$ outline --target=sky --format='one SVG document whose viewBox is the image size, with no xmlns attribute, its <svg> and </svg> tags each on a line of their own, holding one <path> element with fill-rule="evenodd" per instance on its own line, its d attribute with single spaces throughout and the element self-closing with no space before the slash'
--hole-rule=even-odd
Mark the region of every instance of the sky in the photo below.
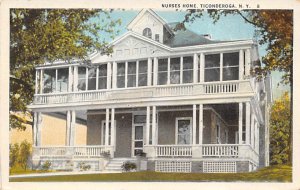
<svg viewBox="0 0 300 190">
<path fill-rule="evenodd" d="M 229 15 L 221 17 L 219 21 L 214 24 L 212 19 L 205 13 L 204 16 L 195 20 L 195 22 L 187 24 L 186 27 L 190 30 L 196 33 L 201 34 L 210 34 L 214 40 L 226 40 L 249 39 L 254 39 L 255 29 L 251 24 L 247 23 L 238 15 Z M 127 30 L 126 27 L 134 18 L 139 12 L 139 10 L 127 10 L 123 11 L 119 10 L 114 10 L 111 14 L 112 19 L 117 19 L 121 18 L 122 22 L 118 29 L 120 30 L 120 35 L 124 34 Z M 272 72 L 272 76 L 273 98 L 275 99 L 280 97 L 282 93 L 289 90 L 289 86 L 280 84 L 281 77 L 281 73 L 277 72 Z M 162 17 L 165 21 L 169 23 L 174 22 L 179 22 L 183 20 L 185 15 L 185 11 L 158 11 L 154 10 L 158 15 Z M 266 46 L 259 46 L 259 52 L 260 56 L 267 54 L 265 50 Z"/>
</svg>

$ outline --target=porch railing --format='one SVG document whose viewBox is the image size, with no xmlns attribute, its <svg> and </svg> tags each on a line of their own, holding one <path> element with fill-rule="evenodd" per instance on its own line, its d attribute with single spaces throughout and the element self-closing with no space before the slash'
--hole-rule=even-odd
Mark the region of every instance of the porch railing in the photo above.
<svg viewBox="0 0 300 190">
<path fill-rule="evenodd" d="M 202 156 L 205 157 L 238 157 L 239 155 L 239 145 L 235 145 L 219 144 L 211 144 L 209 145 L 202 145 Z"/>
<path fill-rule="evenodd" d="M 192 155 L 192 147 L 188 145 L 159 145 L 155 146 L 155 152 L 157 157 L 191 157 Z"/>
<path fill-rule="evenodd" d="M 70 103 L 77 102 L 105 100 L 126 99 L 146 98 L 155 97 L 165 97 L 184 96 L 203 95 L 207 94 L 242 93 L 248 93 L 252 91 L 250 84 L 250 81 L 246 80 L 241 81 L 225 81 L 211 82 L 192 84 L 169 85 L 157 86 L 137 87 L 133 88 L 119 89 L 97 90 L 59 93 L 39 94 L 35 94 L 34 99 L 34 104 L 51 104 Z"/>
<path fill-rule="evenodd" d="M 70 156 L 77 157 L 102 157 L 104 152 L 105 153 L 109 153 L 111 156 L 111 148 L 106 146 L 98 145 L 100 146 L 57 146 L 39 147 L 35 147 L 33 148 L 34 154 L 43 157 L 66 157 Z"/>
</svg>

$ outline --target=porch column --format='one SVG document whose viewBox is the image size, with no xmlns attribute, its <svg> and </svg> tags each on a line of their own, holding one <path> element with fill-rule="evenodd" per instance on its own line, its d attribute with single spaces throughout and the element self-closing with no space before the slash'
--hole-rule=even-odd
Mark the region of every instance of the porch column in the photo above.
<svg viewBox="0 0 300 190">
<path fill-rule="evenodd" d="M 239 131 L 238 135 L 239 139 L 238 143 L 239 142 L 238 144 L 242 144 L 243 143 L 242 141 L 242 137 L 243 123 L 243 103 L 241 103 L 243 102 L 239 103 L 239 128 L 238 133 Z"/>
<path fill-rule="evenodd" d="M 111 74 L 112 76 L 111 62 L 108 62 L 107 65 L 107 89 L 111 89 Z M 97 76 L 98 78 L 98 75 Z M 98 79 L 97 80 L 98 82 Z M 98 89 L 98 86 L 97 87 Z"/>
<path fill-rule="evenodd" d="M 157 143 L 156 138 L 156 106 L 153 106 L 152 113 L 152 145 L 156 145 L 157 144 L 156 141 Z"/>
<path fill-rule="evenodd" d="M 40 86 L 39 93 L 42 94 L 43 92 L 43 74 L 44 72 L 42 68 L 40 71 L 39 85 Z"/>
<path fill-rule="evenodd" d="M 254 148 L 254 114 L 252 111 L 251 116 L 251 126 L 250 124 L 251 132 L 251 142 L 250 143 L 252 148 Z"/>
<path fill-rule="evenodd" d="M 68 92 L 72 92 L 72 91 L 73 87 L 72 89 L 73 83 L 73 67 L 71 66 L 69 66 L 69 70 L 68 83 Z"/>
<path fill-rule="evenodd" d="M 202 145 L 203 143 L 203 104 L 200 104 L 199 107 L 199 145 Z M 202 148 L 201 149 L 202 151 Z"/>
<path fill-rule="evenodd" d="M 73 109 L 71 112 L 70 110 L 71 116 L 70 131 L 69 147 L 70 146 L 74 146 L 75 144 L 75 140 L 76 124 L 76 113 Z"/>
<path fill-rule="evenodd" d="M 146 140 L 145 138 L 146 142 L 145 145 L 149 145 L 150 137 L 150 106 L 147 106 L 146 117 Z"/>
<path fill-rule="evenodd" d="M 112 88 L 115 89 L 117 85 L 116 86 L 117 82 L 117 63 L 115 62 L 113 62 L 112 69 Z"/>
<path fill-rule="evenodd" d="M 246 102 L 246 119 L 245 117 L 246 121 L 246 127 L 245 125 L 246 129 L 246 138 L 245 140 L 247 145 L 251 144 L 250 143 L 250 102 Z"/>
<path fill-rule="evenodd" d="M 199 72 L 200 78 L 200 83 L 204 82 L 204 71 L 205 57 L 204 53 L 201 53 L 200 56 L 200 68 Z"/>
<path fill-rule="evenodd" d="M 38 112 L 37 115 L 37 127 L 36 142 L 36 146 L 41 146 L 41 131 L 42 117 L 41 112 Z"/>
<path fill-rule="evenodd" d="M 115 108 L 112 108 L 111 111 L 111 143 L 110 143 L 114 148 L 115 151 L 116 141 L 116 136 L 115 121 Z"/>
<path fill-rule="evenodd" d="M 148 67 L 147 74 L 147 86 L 151 86 L 152 76 L 152 59 L 150 58 L 148 58 L 147 67 Z"/>
<path fill-rule="evenodd" d="M 196 104 L 193 104 L 193 120 L 192 125 L 193 129 L 192 130 L 192 139 L 193 145 L 196 145 L 196 107 L 197 109 Z"/>
<path fill-rule="evenodd" d="M 246 49 L 245 54 L 245 73 L 246 77 L 249 77 L 250 75 L 250 64 L 251 60 L 250 55 L 250 49 Z"/>
<path fill-rule="evenodd" d="M 257 121 L 256 124 L 255 129 L 256 127 L 255 140 L 256 138 L 255 143 L 256 143 L 255 148 L 256 152 L 259 153 L 259 125 Z"/>
<path fill-rule="evenodd" d="M 193 83 L 197 83 L 198 81 L 198 55 L 195 53 L 193 57 Z"/>
<path fill-rule="evenodd" d="M 33 118 L 34 116 L 33 121 L 33 145 L 36 146 L 37 146 L 37 134 L 38 120 L 38 113 L 36 112 L 34 112 L 34 114 Z"/>
<path fill-rule="evenodd" d="M 109 145 L 109 110 L 107 107 L 106 111 L 106 115 L 105 130 L 105 144 L 106 146 Z"/>
<path fill-rule="evenodd" d="M 157 76 L 158 66 L 158 58 L 156 57 L 155 56 L 154 61 L 153 76 L 153 86 L 156 86 L 157 84 L 157 80 L 158 74 Z"/>
<path fill-rule="evenodd" d="M 73 91 L 78 91 L 78 87 L 77 89 L 78 83 L 78 66 L 74 66 L 73 81 Z"/>
<path fill-rule="evenodd" d="M 243 80 L 244 72 L 244 50 L 240 50 L 239 53 L 239 80 Z"/>
<path fill-rule="evenodd" d="M 37 69 L 35 72 L 35 94 L 39 93 L 38 92 L 38 88 L 39 86 L 38 83 L 39 85 L 38 81 L 39 77 L 39 73 Z"/>
<path fill-rule="evenodd" d="M 71 111 L 67 111 L 66 126 L 67 130 L 66 128 L 66 146 L 70 146 L 70 141 L 71 131 L 70 133 L 71 129 Z"/>
<path fill-rule="evenodd" d="M 170 69 L 171 59 L 172 58 L 168 57 L 168 62 L 167 75 L 167 85 L 171 84 L 170 83 Z"/>
</svg>

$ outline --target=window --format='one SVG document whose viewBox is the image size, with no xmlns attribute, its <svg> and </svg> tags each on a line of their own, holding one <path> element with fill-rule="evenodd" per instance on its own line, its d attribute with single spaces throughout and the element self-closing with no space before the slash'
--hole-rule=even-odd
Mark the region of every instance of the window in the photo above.
<svg viewBox="0 0 300 190">
<path fill-rule="evenodd" d="M 220 81 L 220 54 L 208 54 L 210 55 L 205 55 L 205 82 L 216 81 Z"/>
<path fill-rule="evenodd" d="M 159 59 L 158 62 L 158 83 L 156 84 L 160 85 L 164 85 L 167 84 L 168 72 L 168 59 L 166 58 L 164 59 Z"/>
<path fill-rule="evenodd" d="M 128 62 L 127 77 L 127 87 L 135 87 L 136 85 L 136 62 Z"/>
<path fill-rule="evenodd" d="M 85 67 L 78 67 L 78 87 L 77 87 L 79 91 L 85 91 L 86 89 L 86 84 L 87 86 L 86 81 L 86 72 L 87 68 Z"/>
<path fill-rule="evenodd" d="M 147 60 L 143 60 L 138 62 L 139 63 L 138 78 L 138 86 L 147 86 L 147 76 L 148 64 Z"/>
<path fill-rule="evenodd" d="M 44 86 L 43 89 L 43 93 L 63 92 L 67 92 L 68 91 L 69 73 L 69 68 L 61 68 L 57 69 L 48 69 L 44 70 L 43 79 Z"/>
<path fill-rule="evenodd" d="M 124 88 L 125 86 L 125 63 L 123 62 L 119 63 L 117 63 L 117 88 Z"/>
<path fill-rule="evenodd" d="M 69 68 L 63 68 L 61 69 L 57 69 L 57 88 L 59 88 L 55 91 L 62 92 L 67 92 L 68 90 L 69 72 Z"/>
<path fill-rule="evenodd" d="M 44 82 L 43 93 L 50 93 L 55 92 L 56 86 L 55 82 L 56 78 L 56 69 L 46 69 L 48 70 L 44 70 L 43 81 Z"/>
<path fill-rule="evenodd" d="M 155 34 L 155 41 L 159 42 L 159 34 Z"/>
<path fill-rule="evenodd" d="M 145 28 L 143 31 L 143 36 L 150 38 L 152 38 L 152 32 L 150 28 Z"/>
<path fill-rule="evenodd" d="M 106 89 L 107 87 L 107 64 L 102 64 L 104 65 L 100 65 L 98 68 L 99 70 L 98 83 L 98 89 Z"/>
<path fill-rule="evenodd" d="M 239 76 L 239 53 L 237 52 L 233 52 L 235 53 L 224 53 L 223 56 L 223 81 L 232 80 L 238 80 Z"/>
<path fill-rule="evenodd" d="M 180 82 L 180 57 L 176 58 L 171 58 L 170 61 L 170 83 L 173 84 L 179 84 Z"/>
<path fill-rule="evenodd" d="M 89 68 L 88 71 L 88 90 L 96 90 L 96 83 L 97 75 L 96 70 L 98 69 L 94 68 Z"/>
<path fill-rule="evenodd" d="M 191 144 L 192 137 L 191 132 L 192 132 L 191 128 L 192 122 L 192 118 L 188 117 L 190 118 L 176 118 L 176 144 Z"/>
<path fill-rule="evenodd" d="M 193 57 L 191 56 L 187 57 L 183 57 L 183 72 L 182 83 L 192 83 L 193 81 Z"/>
</svg>

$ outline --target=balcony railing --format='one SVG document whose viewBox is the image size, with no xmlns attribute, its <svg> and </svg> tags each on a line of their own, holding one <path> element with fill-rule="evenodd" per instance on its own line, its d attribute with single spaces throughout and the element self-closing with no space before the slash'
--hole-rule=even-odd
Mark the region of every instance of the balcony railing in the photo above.
<svg viewBox="0 0 300 190">
<path fill-rule="evenodd" d="M 156 86 L 140 87 L 121 89 L 114 89 L 91 91 L 84 91 L 72 92 L 60 93 L 38 94 L 34 95 L 34 104 L 52 104 L 69 103 L 90 101 L 109 100 L 116 100 L 144 98 L 168 97 L 185 96 L 189 96 L 211 94 L 218 94 L 247 93 L 252 92 L 250 81 L 247 80 L 243 81 L 231 81 L 211 82 L 192 84 L 188 84 Z"/>
<path fill-rule="evenodd" d="M 192 147 L 188 145 L 159 145 L 155 146 L 155 153 L 157 157 L 191 157 L 192 155 Z"/>
</svg>

